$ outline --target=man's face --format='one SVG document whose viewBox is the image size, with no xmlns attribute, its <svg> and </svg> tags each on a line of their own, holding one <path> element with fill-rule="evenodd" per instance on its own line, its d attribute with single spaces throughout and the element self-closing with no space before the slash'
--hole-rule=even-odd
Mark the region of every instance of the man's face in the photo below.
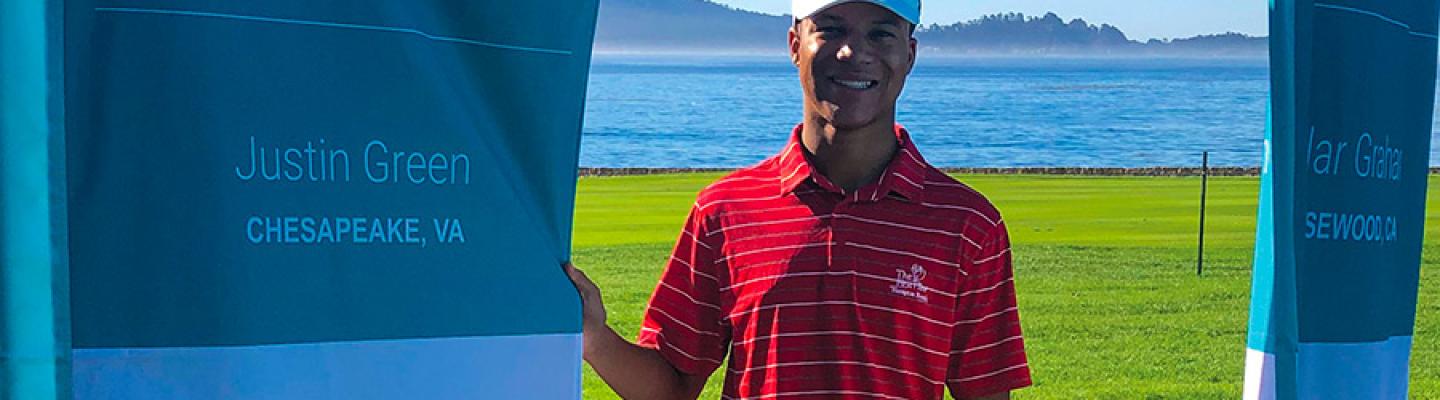
<svg viewBox="0 0 1440 400">
<path fill-rule="evenodd" d="M 792 60 L 798 67 L 807 109 L 828 121 L 837 128 L 847 130 L 867 126 L 883 118 L 893 117 L 896 102 L 914 62 L 916 42 L 911 35 L 910 24 L 888 10 L 870 3 L 856 2 L 831 7 L 799 22 L 790 30 L 789 41 Z"/>
</svg>

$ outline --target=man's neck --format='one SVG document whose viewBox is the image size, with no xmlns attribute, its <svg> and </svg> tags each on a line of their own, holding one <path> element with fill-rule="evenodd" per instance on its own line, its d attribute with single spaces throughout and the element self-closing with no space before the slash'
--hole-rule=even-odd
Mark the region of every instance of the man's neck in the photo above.
<svg viewBox="0 0 1440 400">
<path fill-rule="evenodd" d="M 811 160 L 818 172 L 847 192 L 851 192 L 860 187 L 875 181 L 881 176 L 898 148 L 893 120 L 877 121 L 867 126 L 853 130 L 839 130 L 824 120 L 815 118 L 807 118 L 801 133 L 802 144 L 811 156 Z"/>
</svg>

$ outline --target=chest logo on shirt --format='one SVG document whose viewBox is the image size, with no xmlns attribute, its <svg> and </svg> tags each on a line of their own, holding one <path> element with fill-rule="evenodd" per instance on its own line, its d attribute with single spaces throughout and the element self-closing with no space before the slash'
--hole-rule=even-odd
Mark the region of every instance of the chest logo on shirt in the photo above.
<svg viewBox="0 0 1440 400">
<path fill-rule="evenodd" d="M 928 290 L 923 283 L 923 279 L 926 275 L 925 269 L 919 265 L 912 264 L 909 270 L 901 269 L 897 269 L 897 283 L 891 286 L 892 293 L 898 295 L 916 300 L 922 303 L 928 303 L 928 297 L 924 294 Z"/>
</svg>

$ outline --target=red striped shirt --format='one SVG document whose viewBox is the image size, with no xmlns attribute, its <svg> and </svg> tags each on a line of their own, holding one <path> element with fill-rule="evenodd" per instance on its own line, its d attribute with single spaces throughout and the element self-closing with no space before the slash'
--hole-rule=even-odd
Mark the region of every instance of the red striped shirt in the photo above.
<svg viewBox="0 0 1440 400">
<path fill-rule="evenodd" d="M 958 397 L 976 397 L 1026 387 L 1031 383 L 1017 313 L 1008 234 L 997 210 L 980 194 L 924 162 L 903 127 L 895 127 L 899 149 L 879 181 L 847 193 L 813 170 L 800 142 L 798 125 L 785 151 L 752 167 L 739 170 L 701 191 L 648 307 L 638 343 L 658 349 L 676 368 L 690 375 L 710 375 L 729 354 L 723 393 L 725 398 L 857 398 L 940 399 L 946 386 Z"/>
</svg>

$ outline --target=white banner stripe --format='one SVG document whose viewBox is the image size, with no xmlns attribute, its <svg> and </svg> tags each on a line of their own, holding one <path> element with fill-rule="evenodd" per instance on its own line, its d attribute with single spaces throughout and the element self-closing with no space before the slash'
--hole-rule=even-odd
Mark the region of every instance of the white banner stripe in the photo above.
<svg viewBox="0 0 1440 400">
<path fill-rule="evenodd" d="M 1274 400 L 1276 395 L 1275 378 L 1275 356 L 1257 350 L 1246 348 L 1245 371 L 1242 395 L 1244 400 Z"/>
</svg>

